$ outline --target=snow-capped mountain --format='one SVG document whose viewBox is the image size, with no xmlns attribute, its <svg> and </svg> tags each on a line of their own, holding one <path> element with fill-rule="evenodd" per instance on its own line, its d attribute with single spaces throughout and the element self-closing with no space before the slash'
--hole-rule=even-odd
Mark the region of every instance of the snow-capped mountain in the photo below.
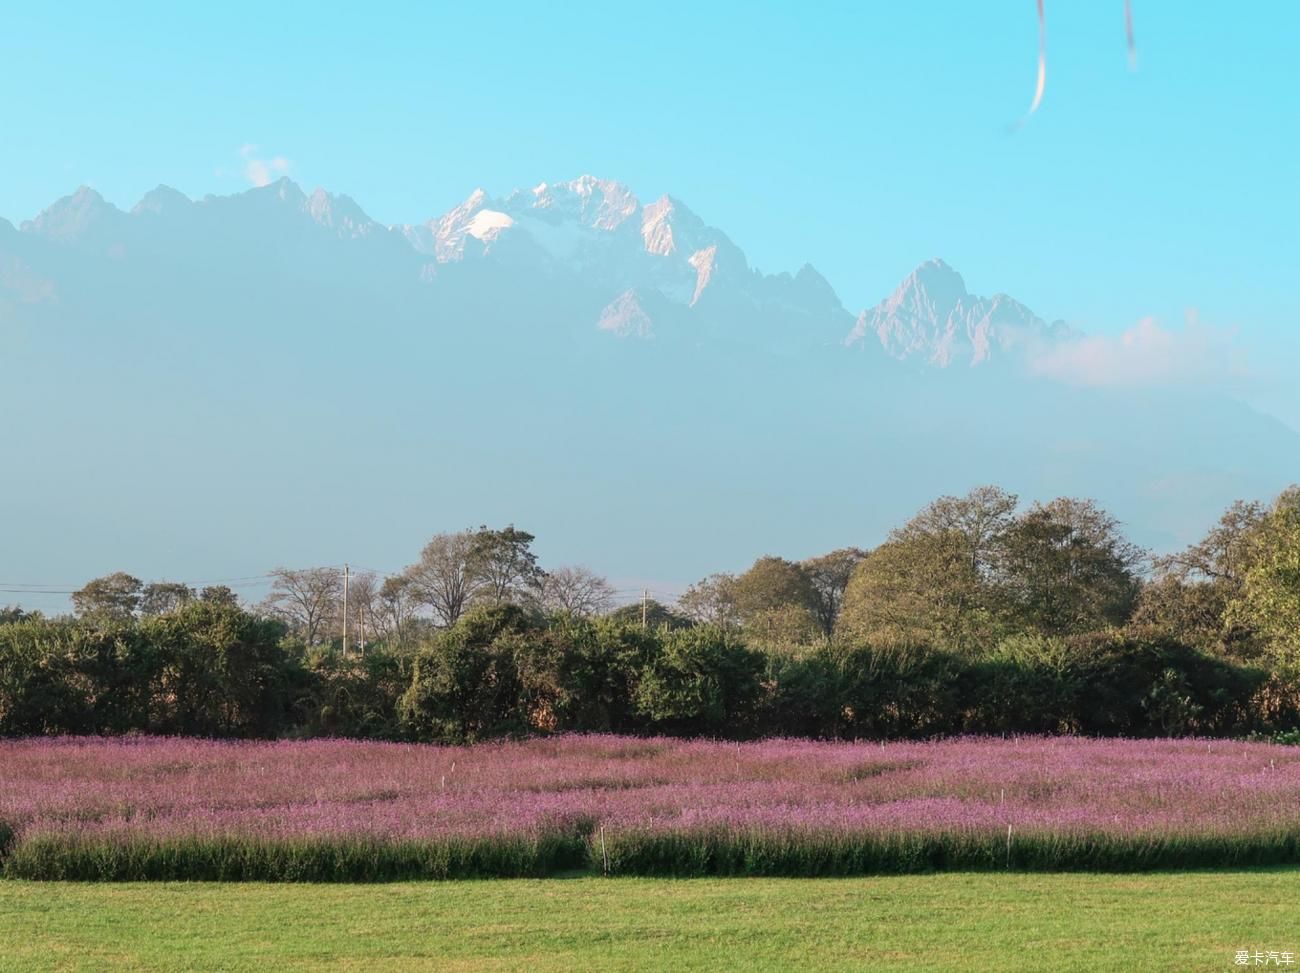
<svg viewBox="0 0 1300 973">
<path fill-rule="evenodd" d="M 612 293 L 595 320 L 597 328 L 621 336 L 654 337 L 666 321 L 682 319 L 681 311 L 707 306 L 714 314 L 779 313 L 814 319 L 822 329 L 814 340 L 823 340 L 847 315 L 829 285 L 809 266 L 795 274 L 764 275 L 750 268 L 744 253 L 720 230 L 710 226 L 678 200 L 666 195 L 645 205 L 623 184 L 586 175 L 567 182 L 539 184 L 497 199 L 477 188 L 460 206 L 421 224 L 396 227 L 415 249 L 442 264 L 494 258 L 512 262 L 529 262 L 554 272 L 573 273 Z"/>
<path fill-rule="evenodd" d="M 969 294 L 960 274 L 938 258 L 922 264 L 906 278 L 890 296 L 871 309 L 861 312 L 845 344 L 863 346 L 877 342 L 889 355 L 900 360 L 917 359 L 938 367 L 954 365 L 975 366 L 1016 356 L 1032 355 L 1055 343 L 1078 336 L 1061 320 L 1049 325 L 1021 303 L 1002 293 L 986 299 Z"/>
<path fill-rule="evenodd" d="M 827 281 L 809 264 L 794 273 L 763 274 L 751 268 L 743 251 L 722 231 L 708 224 L 682 202 L 667 195 L 644 205 L 626 184 L 585 175 L 571 181 L 540 184 L 496 198 L 477 188 L 462 204 L 422 223 L 387 227 L 370 218 L 352 198 L 318 189 L 307 195 L 288 178 L 237 195 L 192 201 L 170 187 L 158 186 L 126 214 L 85 186 L 22 225 L 22 235 L 124 261 L 152 252 L 200 253 L 219 263 L 221 253 L 273 251 L 277 263 L 324 267 L 336 261 L 345 266 L 324 276 L 349 278 L 361 265 L 382 267 L 385 276 L 424 283 L 483 273 L 559 282 L 580 296 L 589 327 L 618 337 L 751 344 L 789 349 L 845 344 L 939 367 L 1019 361 L 1073 334 L 1061 323 L 1050 325 L 1005 294 L 983 299 L 969 294 L 959 274 L 939 259 L 920 265 L 885 301 L 852 319 Z M 49 295 L 57 283 L 32 286 L 30 268 L 10 260 L 0 280 L 21 281 L 23 293 Z"/>
</svg>

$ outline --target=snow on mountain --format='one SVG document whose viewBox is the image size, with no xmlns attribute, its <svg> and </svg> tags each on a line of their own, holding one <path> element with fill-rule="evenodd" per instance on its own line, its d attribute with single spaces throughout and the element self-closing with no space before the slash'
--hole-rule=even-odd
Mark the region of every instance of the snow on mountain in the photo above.
<svg viewBox="0 0 1300 973">
<path fill-rule="evenodd" d="M 553 185 L 543 182 L 529 191 L 517 190 L 506 199 L 506 207 L 511 211 L 531 210 L 541 219 L 553 223 L 573 220 L 584 226 L 597 230 L 614 231 L 640 210 L 640 203 L 627 186 L 614 181 L 598 179 L 590 175 L 584 175 L 572 181 Z"/>
<path fill-rule="evenodd" d="M 862 311 L 845 342 L 850 346 L 878 343 L 888 355 L 901 360 L 918 359 L 940 368 L 955 365 L 975 366 L 991 362 L 1013 353 L 1026 354 L 1073 335 L 1061 321 L 1050 325 L 1021 304 L 1003 293 L 987 299 L 970 295 L 960 274 L 939 258 L 922 264 L 888 297 L 874 308 Z"/>
<path fill-rule="evenodd" d="M 646 205 L 623 183 L 584 175 L 566 182 L 545 182 L 495 198 L 480 187 L 448 212 L 419 224 L 386 227 L 371 219 L 352 198 L 318 189 L 307 195 L 288 177 L 236 195 L 193 201 L 170 187 L 158 186 L 125 214 L 87 186 L 56 202 L 21 229 L 56 245 L 73 245 L 118 259 L 144 248 L 183 249 L 192 241 L 261 240 L 268 247 L 285 230 L 323 246 L 366 241 L 372 266 L 429 283 L 462 266 L 509 278 L 549 280 L 584 297 L 581 306 L 595 307 L 587 327 L 618 337 L 670 339 L 709 332 L 713 339 L 776 347 L 848 345 L 881 350 L 890 357 L 944 367 L 1020 359 L 1072 334 L 1063 324 L 1050 325 L 1004 293 L 987 298 L 970 295 L 960 274 L 940 259 L 921 264 L 886 300 L 852 319 L 828 282 L 809 265 L 791 273 L 764 274 L 751 267 L 743 251 L 679 200 L 666 194 Z M 46 275 L 24 286 L 25 293 L 48 293 Z M 19 272 L 10 260 L 10 290 Z"/>
<path fill-rule="evenodd" d="M 709 315 L 768 314 L 774 309 L 824 319 L 826 329 L 846 314 L 818 274 L 813 303 L 804 307 L 808 284 L 786 274 L 766 276 L 751 269 L 744 254 L 722 231 L 709 226 L 681 202 L 666 195 L 645 206 L 625 184 L 585 175 L 567 182 L 542 182 L 530 189 L 515 190 L 503 198 L 491 198 L 481 188 L 445 214 L 420 224 L 395 227 L 417 250 L 443 264 L 500 257 L 508 244 L 514 259 L 535 260 L 543 272 L 574 275 L 608 294 L 609 301 L 595 323 L 598 329 L 622 336 L 647 337 L 661 333 L 653 321 L 665 318 L 665 308 L 707 308 Z"/>
</svg>

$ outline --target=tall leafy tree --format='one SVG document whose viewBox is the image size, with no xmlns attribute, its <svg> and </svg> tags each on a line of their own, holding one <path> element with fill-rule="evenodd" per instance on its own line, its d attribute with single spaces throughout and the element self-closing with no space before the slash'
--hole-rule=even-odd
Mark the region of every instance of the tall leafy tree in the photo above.
<svg viewBox="0 0 1300 973">
<path fill-rule="evenodd" d="M 1300 485 L 1283 493 L 1262 523 L 1252 545 L 1250 564 L 1245 570 L 1240 593 L 1230 604 L 1227 612 L 1229 620 L 1249 625 L 1266 639 L 1275 657 L 1289 667 L 1300 667 Z"/>
<path fill-rule="evenodd" d="M 1154 559 L 1155 577 L 1143 586 L 1134 619 L 1136 625 L 1161 629 L 1181 641 L 1205 650 L 1247 657 L 1257 654 L 1259 647 L 1252 623 L 1246 617 L 1230 618 L 1229 605 L 1242 596 L 1248 571 L 1257 559 L 1264 526 L 1268 518 L 1268 509 L 1258 502 L 1235 502 L 1202 540 L 1180 552 Z"/>
<path fill-rule="evenodd" d="M 204 587 L 197 597 L 204 603 L 233 607 L 239 607 L 239 597 L 229 586 L 219 584 Z"/>
<path fill-rule="evenodd" d="M 960 652 L 989 647 L 999 632 L 992 576 L 1013 519 L 1018 498 L 996 487 L 983 485 L 963 497 L 943 496 L 922 509 L 907 524 L 891 533 L 888 541 L 861 561 L 845 591 L 843 608 L 837 632 L 848 637 L 883 644 L 929 644 Z"/>
<path fill-rule="evenodd" d="M 844 594 L 855 568 L 867 555 L 867 551 L 854 547 L 847 547 L 805 560 L 800 563 L 811 589 L 811 605 L 813 614 L 822 633 L 829 638 L 833 633 L 843 604 Z"/>
<path fill-rule="evenodd" d="M 809 578 L 800 565 L 779 557 L 765 556 L 757 559 L 751 567 L 736 578 L 731 586 L 736 612 L 746 633 L 753 639 L 771 642 L 807 642 L 820 630 L 814 615 L 815 593 Z"/>
<path fill-rule="evenodd" d="M 121 621 L 130 619 L 140 608 L 143 585 L 139 579 L 124 572 L 116 572 L 88 582 L 84 587 L 71 595 L 74 610 L 78 616 Z"/>
<path fill-rule="evenodd" d="M 969 574 L 986 578 L 992 570 L 1005 535 L 1013 522 L 1018 500 L 1016 496 L 998 487 L 985 485 L 975 488 L 964 497 L 944 496 L 934 501 L 915 515 L 905 526 L 893 532 L 890 538 L 904 541 L 912 538 L 945 536 L 958 545 L 969 562 Z"/>
<path fill-rule="evenodd" d="M 176 610 L 195 599 L 196 593 L 193 588 L 179 582 L 162 581 L 145 584 L 141 591 L 139 606 L 141 614 L 150 616 L 166 614 Z"/>
<path fill-rule="evenodd" d="M 1002 603 L 1013 626 L 1052 635 L 1078 634 L 1124 624 L 1133 613 L 1139 590 L 1137 571 L 1146 554 L 1122 535 L 1119 523 L 1092 501 L 1061 497 L 1047 504 L 1039 504 L 1022 514 L 1006 531 L 998 552 L 997 575 Z"/>
<path fill-rule="evenodd" d="M 535 536 L 510 525 L 503 529 L 493 529 L 483 526 L 471 535 L 465 569 L 474 583 L 473 593 L 476 600 L 492 605 L 532 603 L 536 600 L 544 575 L 531 548 Z"/>
<path fill-rule="evenodd" d="M 725 629 L 740 623 L 735 591 L 736 576 L 726 573 L 715 573 L 689 586 L 678 599 L 677 607 L 684 616 L 698 623 L 718 626 Z"/>
<path fill-rule="evenodd" d="M 927 646 L 962 653 L 989 644 L 993 625 L 984 581 L 974 570 L 967 545 L 954 531 L 896 536 L 872 551 L 856 568 L 847 587 L 836 633 L 840 639 L 882 646 Z"/>
</svg>

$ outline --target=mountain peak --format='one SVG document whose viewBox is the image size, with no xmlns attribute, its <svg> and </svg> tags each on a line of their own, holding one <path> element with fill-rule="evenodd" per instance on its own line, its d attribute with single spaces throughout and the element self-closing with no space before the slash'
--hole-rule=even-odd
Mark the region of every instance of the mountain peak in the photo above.
<svg viewBox="0 0 1300 973">
<path fill-rule="evenodd" d="M 899 359 L 919 358 L 931 365 L 943 367 L 953 364 L 979 365 L 1025 349 L 1056 340 L 1058 332 L 1023 305 L 1003 294 L 986 299 L 969 294 L 960 274 L 940 258 L 925 261 L 903 280 L 891 295 L 873 309 L 863 311 L 845 342 L 850 345 L 865 343 L 873 334 L 888 354 Z"/>
<path fill-rule="evenodd" d="M 665 193 L 654 202 L 646 206 L 642 212 L 641 233 L 646 251 L 661 256 L 683 253 L 689 255 L 716 242 L 712 237 L 721 234 L 710 234 L 704 222 L 676 198 Z"/>
<path fill-rule="evenodd" d="M 331 194 L 318 186 L 304 204 L 308 213 L 317 224 L 334 230 L 341 235 L 352 236 L 364 236 L 379 226 L 361 208 L 352 198 L 344 194 Z"/>
<path fill-rule="evenodd" d="M 567 182 L 555 184 L 542 182 L 527 192 L 516 191 L 507 198 L 505 209 L 513 215 L 518 216 L 517 210 L 528 209 L 539 211 L 534 215 L 550 223 L 575 218 L 581 225 L 600 230 L 613 231 L 640 209 L 639 202 L 628 186 L 616 181 L 601 179 L 589 174 L 585 174 Z"/>
<path fill-rule="evenodd" d="M 901 304 L 905 303 L 916 304 L 928 303 L 941 313 L 947 314 L 964 298 L 969 296 L 964 280 L 958 272 L 940 258 L 933 258 L 918 266 L 896 289 L 890 300 Z"/>
<path fill-rule="evenodd" d="M 135 214 L 147 213 L 158 214 L 178 208 L 189 206 L 193 203 L 188 196 L 169 186 L 161 184 L 140 199 L 131 212 Z"/>
<path fill-rule="evenodd" d="M 31 221 L 25 222 L 22 226 L 23 230 L 36 233 L 53 240 L 72 241 L 79 238 L 92 228 L 104 225 L 123 214 L 91 187 L 82 185 L 74 193 L 58 200 Z"/>
<path fill-rule="evenodd" d="M 276 199 L 296 205 L 301 205 L 305 203 L 308 197 L 297 183 L 287 176 L 281 176 L 280 178 L 267 184 L 253 187 L 240 194 L 243 198 L 256 199 Z"/>
</svg>

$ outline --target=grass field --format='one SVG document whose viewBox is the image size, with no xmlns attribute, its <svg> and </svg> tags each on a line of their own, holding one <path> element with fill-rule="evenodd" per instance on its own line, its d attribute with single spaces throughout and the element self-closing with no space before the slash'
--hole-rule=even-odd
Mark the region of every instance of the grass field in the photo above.
<svg viewBox="0 0 1300 973">
<path fill-rule="evenodd" d="M 1264 870 L 1133 875 L 962 874 L 846 879 L 657 880 L 588 878 L 373 885 L 88 884 L 0 881 L 0 970 L 219 970 L 512 971 L 819 971 L 932 970 L 1171 971 L 1232 970 L 1237 949 L 1300 952 L 1300 870 Z"/>
</svg>

